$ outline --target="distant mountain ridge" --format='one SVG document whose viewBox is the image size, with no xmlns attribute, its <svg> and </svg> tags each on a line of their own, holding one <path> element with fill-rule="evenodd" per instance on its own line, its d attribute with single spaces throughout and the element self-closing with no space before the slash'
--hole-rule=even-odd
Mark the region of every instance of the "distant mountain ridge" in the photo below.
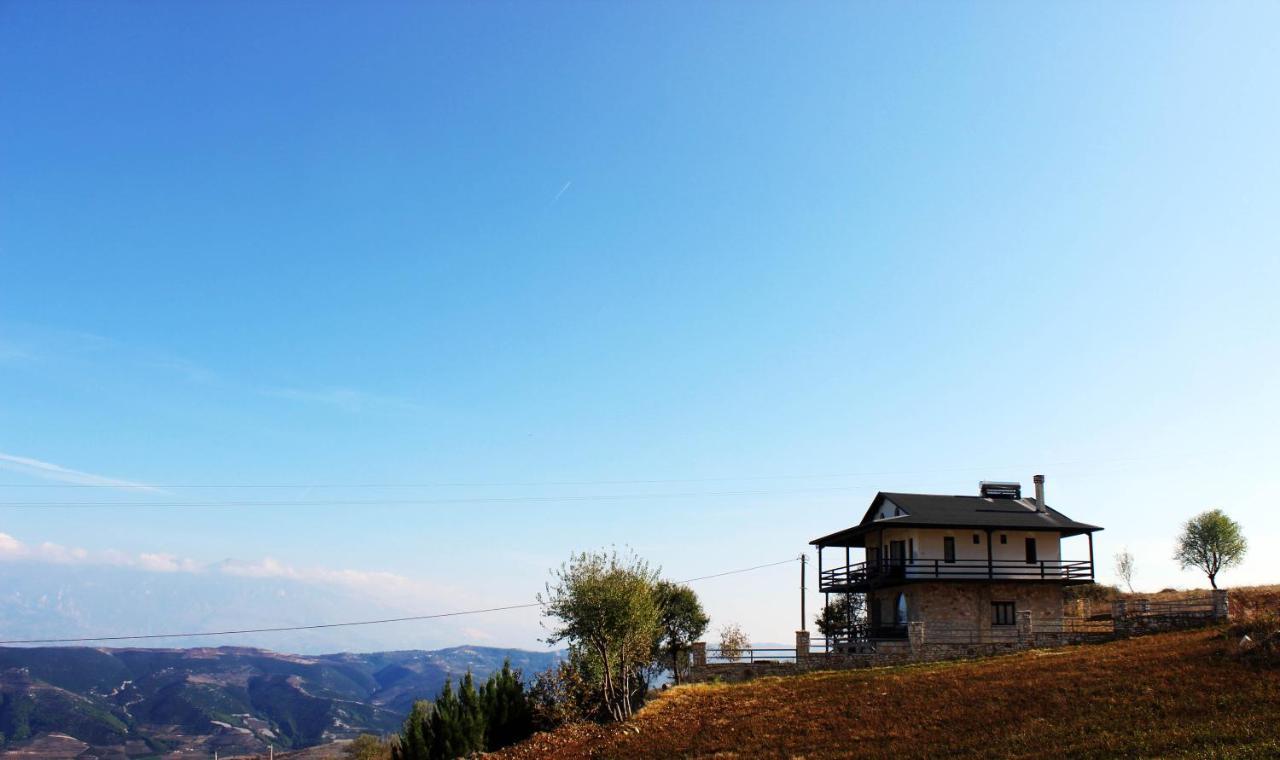
<svg viewBox="0 0 1280 760">
<path fill-rule="evenodd" d="M 35 757 L 144 757 L 178 750 L 227 755 L 266 751 L 266 747 L 298 748 L 365 733 L 395 732 L 415 700 L 434 697 L 448 678 L 456 679 L 469 670 L 480 679 L 501 668 L 505 658 L 529 677 L 558 661 L 559 653 L 485 647 L 462 646 L 430 651 L 415 650 L 317 655 L 294 655 L 241 647 L 181 649 L 107 649 L 79 647 L 0 648 L 0 754 Z"/>
</svg>

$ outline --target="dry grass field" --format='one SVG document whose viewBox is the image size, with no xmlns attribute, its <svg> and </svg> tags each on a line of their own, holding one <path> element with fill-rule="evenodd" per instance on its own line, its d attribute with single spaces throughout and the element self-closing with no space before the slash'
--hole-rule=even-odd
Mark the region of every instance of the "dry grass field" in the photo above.
<svg viewBox="0 0 1280 760">
<path fill-rule="evenodd" d="M 829 672 L 789 678 L 768 678 L 741 685 L 695 685 L 668 690 L 623 727 L 574 726 L 538 736 L 499 755 L 505 758 L 656 758 L 660 757 L 919 758 L 1280 758 L 1280 669 L 1252 669 L 1225 655 L 1227 644 L 1220 629 L 1149 636 L 1099 645 L 1035 651 L 984 660 L 861 671 Z"/>
</svg>

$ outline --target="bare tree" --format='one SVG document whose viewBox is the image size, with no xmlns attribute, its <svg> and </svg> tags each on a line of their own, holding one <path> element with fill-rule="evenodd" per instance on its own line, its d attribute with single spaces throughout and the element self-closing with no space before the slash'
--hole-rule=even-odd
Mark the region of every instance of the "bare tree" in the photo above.
<svg viewBox="0 0 1280 760">
<path fill-rule="evenodd" d="M 1130 593 L 1133 593 L 1132 579 L 1134 571 L 1135 561 L 1133 554 L 1126 547 L 1115 555 L 1115 570 L 1117 575 L 1126 585 Z"/>
</svg>

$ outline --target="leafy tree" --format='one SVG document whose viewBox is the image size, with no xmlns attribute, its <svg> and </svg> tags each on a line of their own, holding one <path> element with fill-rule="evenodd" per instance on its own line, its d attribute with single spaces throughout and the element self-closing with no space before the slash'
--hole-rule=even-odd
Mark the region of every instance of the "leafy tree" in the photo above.
<svg viewBox="0 0 1280 760">
<path fill-rule="evenodd" d="M 1124 581 L 1130 593 L 1133 593 L 1132 580 L 1135 560 L 1133 554 L 1125 548 L 1115 555 L 1115 568 L 1117 576 Z"/>
<path fill-rule="evenodd" d="M 511 669 L 509 660 L 505 660 L 501 671 L 490 676 L 480 691 L 485 725 L 485 749 L 492 752 L 520 741 L 532 734 L 532 710 L 519 673 Z"/>
<path fill-rule="evenodd" d="M 690 646 L 700 638 L 710 622 L 696 594 L 688 587 L 668 581 L 659 581 L 655 587 L 654 592 L 659 608 L 659 637 L 655 645 L 655 659 L 661 660 L 663 655 L 671 659 L 676 684 L 680 679 L 681 656 L 687 659 Z"/>
<path fill-rule="evenodd" d="M 743 652 L 751 647 L 750 640 L 737 624 L 728 624 L 721 629 L 719 650 L 721 657 L 730 662 L 735 662 L 741 657 Z"/>
<path fill-rule="evenodd" d="M 1216 577 L 1220 570 L 1240 565 L 1247 550 L 1247 542 L 1243 535 L 1240 525 L 1231 519 L 1220 509 L 1214 509 L 1200 514 L 1186 522 L 1173 558 L 1179 561 L 1183 569 L 1194 567 L 1206 573 L 1212 587 L 1216 589 Z"/>
<path fill-rule="evenodd" d="M 654 590 L 657 580 L 656 573 L 642 560 L 631 555 L 624 557 L 615 552 L 579 553 L 557 571 L 554 585 L 548 582 L 545 593 L 537 596 L 544 608 L 544 616 L 558 620 L 546 641 L 552 644 L 567 640 L 579 653 L 585 673 L 596 687 L 606 716 L 620 722 L 634 714 L 638 690 L 643 697 L 643 686 L 638 687 L 637 670 L 653 661 L 654 642 L 659 640 L 661 611 Z"/>
<path fill-rule="evenodd" d="M 815 616 L 815 624 L 822 636 L 831 637 L 848 630 L 851 624 L 856 625 L 862 623 L 865 619 L 865 598 L 860 594 L 839 594 L 827 604 L 823 608 L 819 614 Z"/>
</svg>

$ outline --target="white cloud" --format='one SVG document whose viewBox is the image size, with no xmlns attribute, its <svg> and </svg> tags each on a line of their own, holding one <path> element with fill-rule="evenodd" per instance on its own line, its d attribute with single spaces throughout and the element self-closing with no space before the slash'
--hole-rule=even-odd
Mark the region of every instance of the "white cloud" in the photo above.
<svg viewBox="0 0 1280 760">
<path fill-rule="evenodd" d="M 112 549 L 91 552 L 83 548 L 44 542 L 37 545 L 27 544 L 8 534 L 0 533 L 0 562 L 19 562 L 122 567 L 153 573 L 210 574 L 269 580 L 276 579 L 337 588 L 383 603 L 417 611 L 445 604 L 458 605 L 468 602 L 466 596 L 454 590 L 390 572 L 293 566 L 268 556 L 256 561 L 228 560 L 208 565 L 167 552 L 146 552 L 131 554 Z"/>
<path fill-rule="evenodd" d="M 18 556 L 23 549 L 23 545 L 16 539 L 8 534 L 0 533 L 0 557 Z"/>
<path fill-rule="evenodd" d="M 215 565 L 218 572 L 233 576 L 268 579 L 283 579 L 339 587 L 375 598 L 379 601 L 409 607 L 437 602 L 447 598 L 457 601 L 460 596 L 445 588 L 390 572 L 291 566 L 269 556 L 254 562 L 227 560 Z"/>
<path fill-rule="evenodd" d="M 141 483 L 98 475 L 68 468 L 56 464 L 22 456 L 0 453 L 0 468 L 30 476 L 72 484 L 100 486 L 125 490 L 138 491 L 160 492 L 160 489 Z"/>
<path fill-rule="evenodd" d="M 170 573 L 175 572 L 186 572 L 191 573 L 198 572 L 202 569 L 200 565 L 192 560 L 177 557 L 171 554 L 157 553 L 141 553 L 133 564 L 140 569 L 156 572 Z"/>
</svg>

